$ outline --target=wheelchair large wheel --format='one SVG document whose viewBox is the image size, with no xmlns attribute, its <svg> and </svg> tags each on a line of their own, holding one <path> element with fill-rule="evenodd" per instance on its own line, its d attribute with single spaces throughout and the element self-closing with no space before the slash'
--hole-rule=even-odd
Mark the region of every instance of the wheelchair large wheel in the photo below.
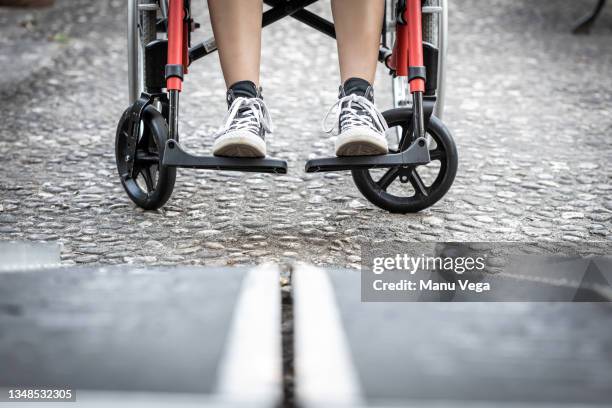
<svg viewBox="0 0 612 408">
<path fill-rule="evenodd" d="M 131 108 L 125 111 L 118 125 L 115 143 L 115 150 L 116 162 L 122 185 L 130 199 L 137 205 L 146 210 L 154 210 L 163 206 L 171 196 L 174 186 L 176 175 L 176 169 L 162 166 L 163 154 L 168 136 L 168 128 L 165 120 L 160 112 L 150 105 L 144 109 L 140 126 L 140 134 L 136 147 L 136 154 L 134 159 L 133 170 L 130 175 L 128 168 L 129 153 L 128 148 L 128 142 L 131 131 L 128 118 Z"/>
<path fill-rule="evenodd" d="M 158 27 L 157 23 L 159 10 L 159 0 L 129 0 L 128 5 L 128 60 L 129 82 L 129 92 L 130 104 L 134 103 L 143 91 L 146 91 L 145 86 L 147 75 L 145 64 L 145 46 L 158 38 Z"/>
<path fill-rule="evenodd" d="M 393 213 L 412 213 L 420 211 L 431 206 L 441 199 L 449 190 L 455 178 L 458 165 L 458 159 L 456 147 L 450 132 L 438 118 L 432 116 L 426 133 L 430 136 L 429 149 L 431 162 L 426 165 L 418 166 L 397 167 L 384 169 L 359 169 L 351 171 L 354 181 L 360 192 L 371 202 L 377 206 Z M 391 153 L 398 153 L 403 140 L 412 140 L 412 110 L 404 108 L 390 110 L 383 113 L 389 127 L 389 133 L 394 134 L 396 127 L 400 129 L 402 138 L 398 145 L 390 148 Z M 406 150 L 411 143 L 405 143 Z"/>
</svg>

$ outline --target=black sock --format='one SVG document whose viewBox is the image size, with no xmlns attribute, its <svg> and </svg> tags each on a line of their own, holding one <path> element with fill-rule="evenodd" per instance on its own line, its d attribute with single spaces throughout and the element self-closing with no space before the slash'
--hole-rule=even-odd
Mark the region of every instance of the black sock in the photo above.
<svg viewBox="0 0 612 408">
<path fill-rule="evenodd" d="M 367 81 L 361 78 L 354 77 L 347 79 L 343 85 L 344 94 L 347 95 L 355 94 L 356 95 L 365 97 L 373 101 L 373 89 L 371 84 Z"/>
<path fill-rule="evenodd" d="M 260 97 L 259 91 L 255 83 L 246 80 L 244 81 L 240 81 L 233 84 L 229 87 L 227 94 L 228 105 L 230 105 L 236 98 L 240 97 L 251 98 Z"/>
<path fill-rule="evenodd" d="M 360 96 L 364 96 L 371 84 L 367 81 L 361 78 L 353 77 L 346 80 L 343 86 L 346 95 L 355 94 Z"/>
</svg>

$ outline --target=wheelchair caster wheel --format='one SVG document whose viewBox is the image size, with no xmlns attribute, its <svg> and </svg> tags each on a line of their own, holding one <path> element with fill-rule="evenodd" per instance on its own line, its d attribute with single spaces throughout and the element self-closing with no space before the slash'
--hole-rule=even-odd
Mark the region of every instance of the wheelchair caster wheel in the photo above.
<svg viewBox="0 0 612 408">
<path fill-rule="evenodd" d="M 128 145 L 131 131 L 129 116 L 132 108 L 127 109 L 122 116 L 118 125 L 115 143 L 115 154 L 117 167 L 123 187 L 131 200 L 140 207 L 146 210 L 154 210 L 163 206 L 171 196 L 174 186 L 176 175 L 176 169 L 162 166 L 163 153 L 168 137 L 168 130 L 166 122 L 161 113 L 149 104 L 143 111 L 140 126 L 140 134 L 137 140 L 135 157 L 130 157 Z M 133 168 L 130 172 L 129 161 L 133 161 Z"/>
<path fill-rule="evenodd" d="M 430 140 L 429 147 L 431 162 L 420 166 L 415 165 L 395 167 L 384 169 L 358 169 L 352 170 L 353 179 L 360 192 L 373 204 L 392 213 L 414 213 L 429 207 L 441 199 L 449 190 L 454 180 L 458 165 L 458 158 L 455 144 L 449 131 L 441 121 L 432 115 L 427 132 Z M 403 138 L 410 137 L 412 133 L 412 113 L 410 109 L 393 109 L 383 113 L 391 133 L 395 133 L 398 127 Z M 399 148 L 390 148 L 390 153 L 399 153 Z"/>
</svg>

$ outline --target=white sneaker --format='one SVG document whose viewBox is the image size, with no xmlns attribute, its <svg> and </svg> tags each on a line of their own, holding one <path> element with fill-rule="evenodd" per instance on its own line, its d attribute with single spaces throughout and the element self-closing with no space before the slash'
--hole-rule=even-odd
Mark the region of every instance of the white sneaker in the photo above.
<svg viewBox="0 0 612 408">
<path fill-rule="evenodd" d="M 328 133 L 337 134 L 335 145 L 336 156 L 352 156 L 383 155 L 389 152 L 388 144 L 385 133 L 388 128 L 385 119 L 370 99 L 354 94 L 343 96 L 341 90 L 341 97 L 329 110 L 323 121 L 324 130 Z M 334 112 L 336 125 L 326 127 L 329 117 Z"/>
<path fill-rule="evenodd" d="M 272 133 L 272 122 L 267 108 L 264 102 L 261 98 L 252 98 L 238 97 L 232 102 L 224 120 L 225 122 L 223 126 L 215 135 L 215 140 L 213 146 L 213 155 L 217 156 L 232 157 L 241 157 L 262 158 L 266 156 L 266 144 L 265 139 L 266 133 Z"/>
</svg>

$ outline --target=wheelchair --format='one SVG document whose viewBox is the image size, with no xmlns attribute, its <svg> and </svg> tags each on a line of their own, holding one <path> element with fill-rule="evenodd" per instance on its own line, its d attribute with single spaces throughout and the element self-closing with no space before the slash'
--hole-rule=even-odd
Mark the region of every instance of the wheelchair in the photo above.
<svg viewBox="0 0 612 408">
<path fill-rule="evenodd" d="M 392 213 L 413 213 L 432 206 L 446 194 L 454 181 L 458 164 L 457 150 L 451 134 L 441 120 L 443 112 L 447 29 L 447 0 L 387 0 L 378 60 L 388 68 L 392 79 L 394 108 L 382 113 L 389 127 L 388 138 L 394 138 L 389 154 L 380 156 L 334 157 L 309 160 L 304 167 L 307 173 L 350 171 L 355 184 L 364 197 L 377 206 Z M 182 148 L 179 142 L 179 98 L 185 77 L 195 61 L 217 51 L 214 38 L 192 45 L 192 32 L 200 26 L 192 18 L 191 0 L 130 0 L 128 4 L 128 65 L 130 106 L 125 110 L 118 124 L 115 141 L 116 163 L 121 182 L 129 198 L 138 206 L 146 210 L 154 210 L 163 206 L 173 193 L 177 168 L 286 174 L 288 165 L 285 161 L 271 158 L 234 158 L 193 155 Z M 263 0 L 268 7 L 263 14 L 262 26 L 267 26 L 285 17 L 291 17 L 335 39 L 334 24 L 306 8 L 319 0 Z"/>
</svg>

